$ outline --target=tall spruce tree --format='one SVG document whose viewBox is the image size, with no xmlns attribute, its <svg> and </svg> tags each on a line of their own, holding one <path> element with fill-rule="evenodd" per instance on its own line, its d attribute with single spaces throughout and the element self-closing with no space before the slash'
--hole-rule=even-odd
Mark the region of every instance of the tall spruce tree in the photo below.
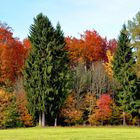
<svg viewBox="0 0 140 140">
<path fill-rule="evenodd" d="M 59 112 L 59 111 L 65 100 L 68 94 L 69 92 L 70 94 L 71 84 L 71 72 L 69 68 L 69 62 L 68 53 L 65 48 L 65 39 L 62 31 L 61 28 L 60 24 L 58 23 L 55 30 L 55 39 L 52 54 L 52 61 L 53 67 L 51 75 L 51 86 L 53 89 L 52 93 L 53 97 L 53 100 L 50 100 L 50 104 L 49 108 L 48 113 L 50 113 L 50 116 L 55 120 L 54 125 L 55 127 L 57 124 L 57 119 Z"/>
<path fill-rule="evenodd" d="M 64 48 L 65 47 L 65 43 L 62 31 L 61 30 L 59 24 L 55 30 L 48 18 L 41 13 L 35 18 L 34 19 L 34 24 L 31 25 L 29 38 L 32 46 L 31 51 L 25 65 L 24 76 L 24 83 L 25 89 L 27 93 L 27 97 L 29 102 L 29 109 L 30 111 L 33 115 L 38 114 L 39 118 L 39 125 L 45 126 L 45 116 L 49 111 L 49 113 L 53 112 L 53 114 L 57 114 L 60 107 L 63 103 L 69 90 L 69 79 L 70 79 L 68 67 L 68 60 L 67 53 Z"/>
<path fill-rule="evenodd" d="M 130 41 L 128 32 L 125 25 L 124 24 L 122 31 L 121 29 L 120 35 L 118 41 L 118 47 L 115 54 L 113 61 L 113 68 L 114 76 L 118 81 L 120 84 L 120 88 L 117 94 L 117 101 L 119 104 L 123 112 L 122 111 L 123 119 L 123 125 L 126 125 L 126 113 L 130 113 L 132 116 L 134 113 L 138 113 L 138 109 L 137 111 L 139 105 L 138 104 L 140 97 L 138 93 L 138 83 L 137 78 L 133 70 L 133 69 L 135 62 L 132 51 L 132 47 L 130 45 Z"/>
</svg>

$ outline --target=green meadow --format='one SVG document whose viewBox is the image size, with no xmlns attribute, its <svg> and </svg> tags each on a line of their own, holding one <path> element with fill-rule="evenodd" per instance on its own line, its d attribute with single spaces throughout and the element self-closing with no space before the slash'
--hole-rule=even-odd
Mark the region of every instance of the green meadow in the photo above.
<svg viewBox="0 0 140 140">
<path fill-rule="evenodd" d="M 140 128 L 138 127 L 87 127 L 83 128 L 69 127 L 60 127 L 52 128 L 54 127 L 39 128 L 35 127 L 37 128 L 24 128 L 14 129 L 0 130 L 0 140 L 140 140 Z"/>
</svg>

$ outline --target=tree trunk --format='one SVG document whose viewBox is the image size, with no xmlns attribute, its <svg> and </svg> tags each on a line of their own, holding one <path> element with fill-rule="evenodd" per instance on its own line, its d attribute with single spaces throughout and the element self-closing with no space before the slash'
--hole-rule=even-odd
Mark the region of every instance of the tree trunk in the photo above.
<svg viewBox="0 0 140 140">
<path fill-rule="evenodd" d="M 45 113 L 46 112 L 42 111 L 42 127 L 46 126 L 45 125 Z"/>
<path fill-rule="evenodd" d="M 57 124 L 57 116 L 55 119 L 54 125 L 56 128 Z"/>
<path fill-rule="evenodd" d="M 39 116 L 39 127 L 43 126 L 42 125 L 42 116 L 40 115 L 42 115 L 40 111 Z"/>
<path fill-rule="evenodd" d="M 102 119 L 101 121 L 101 125 L 103 126 L 104 125 L 104 121 Z"/>
<path fill-rule="evenodd" d="M 85 72 L 87 72 L 87 66 L 86 65 L 84 66 Z"/>
<path fill-rule="evenodd" d="M 140 126 L 140 119 L 138 119 L 138 126 Z"/>
<path fill-rule="evenodd" d="M 123 126 L 127 125 L 126 124 L 126 115 L 124 111 L 123 112 Z"/>
</svg>

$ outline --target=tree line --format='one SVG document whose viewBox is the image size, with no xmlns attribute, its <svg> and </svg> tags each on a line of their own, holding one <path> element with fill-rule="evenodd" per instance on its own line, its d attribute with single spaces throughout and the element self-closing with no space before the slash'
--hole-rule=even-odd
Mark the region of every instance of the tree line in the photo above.
<svg viewBox="0 0 140 140">
<path fill-rule="evenodd" d="M 140 12 L 138 12 L 135 18 L 129 21 L 127 25 L 123 25 L 118 38 L 109 40 L 100 36 L 96 30 L 86 30 L 79 38 L 73 37 L 65 37 L 59 23 L 54 27 L 47 16 L 46 16 L 41 13 L 34 18 L 34 22 L 30 27 L 28 38 L 21 41 L 17 38 L 13 37 L 12 29 L 6 24 L 1 23 L 0 26 L 0 102 L 0 128 L 17 127 L 28 127 L 37 125 L 41 126 L 50 125 L 58 126 L 56 125 L 110 125 L 139 125 L 140 121 L 140 48 L 139 30 L 140 24 Z"/>
</svg>

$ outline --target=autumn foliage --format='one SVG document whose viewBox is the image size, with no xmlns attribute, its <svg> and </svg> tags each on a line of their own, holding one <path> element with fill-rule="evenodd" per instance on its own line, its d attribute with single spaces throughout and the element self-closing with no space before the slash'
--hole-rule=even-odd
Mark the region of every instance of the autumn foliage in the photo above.
<svg viewBox="0 0 140 140">
<path fill-rule="evenodd" d="M 15 101 L 16 103 L 16 98 L 14 94 L 12 93 L 6 92 L 5 90 L 1 89 L 0 90 L 0 128 L 12 127 L 17 126 L 19 125 L 20 121 L 18 120 L 18 116 L 16 104 Z"/>
<path fill-rule="evenodd" d="M 23 124 L 23 125 L 27 127 L 32 126 L 33 126 L 33 119 L 31 115 L 29 113 L 27 107 L 27 100 L 25 92 L 22 90 L 18 93 L 17 92 L 16 98 L 16 102 L 18 110 L 19 118 L 19 119 Z"/>
<path fill-rule="evenodd" d="M 102 124 L 103 126 L 103 122 L 110 119 L 110 118 L 112 114 L 112 110 L 111 105 L 112 107 L 112 101 L 111 97 L 107 94 L 102 94 L 100 98 L 97 100 L 96 104 L 97 106 L 94 113 L 91 115 L 90 115 L 88 120 L 91 125 L 95 125 Z"/>
<path fill-rule="evenodd" d="M 110 79 L 114 78 L 113 77 L 113 72 L 112 68 L 113 68 L 112 62 L 113 60 L 113 55 L 112 55 L 110 50 L 108 50 L 107 53 L 107 58 L 108 62 L 107 60 L 104 65 L 106 73 L 107 73 Z"/>
<path fill-rule="evenodd" d="M 28 56 L 31 45 L 28 39 L 24 39 L 23 43 L 16 38 L 13 37 L 13 34 L 11 28 L 10 28 L 6 25 L 1 24 L 0 27 L 0 83 L 1 87 L 7 88 L 12 87 L 12 89 L 15 89 L 15 84 L 17 83 L 17 79 L 22 76 L 22 69 L 23 71 L 25 61 Z M 0 127 L 8 127 L 23 126 L 21 125 L 28 126 L 32 126 L 32 118 L 30 114 L 28 112 L 27 105 L 27 101 L 26 97 L 25 92 L 20 92 L 24 89 L 20 89 L 20 91 L 17 95 L 15 92 L 8 92 L 4 89 L 0 88 L 0 112 L 1 110 L 0 119 Z"/>
<path fill-rule="evenodd" d="M 105 94 L 101 95 L 101 96 L 97 101 L 97 109 L 95 113 L 96 118 L 99 120 L 106 120 L 111 116 L 112 112 L 111 108 L 112 100 L 110 96 L 106 94 Z"/>
<path fill-rule="evenodd" d="M 105 37 L 105 42 L 107 50 L 110 51 L 111 55 L 114 55 L 117 47 L 118 45 L 117 41 L 116 40 L 116 39 L 107 40 Z"/>
<path fill-rule="evenodd" d="M 71 124 L 75 124 L 81 121 L 83 113 L 83 112 L 75 107 L 76 105 L 76 103 L 74 99 L 74 95 L 72 94 L 70 94 L 67 98 L 65 103 L 61 111 L 61 116 L 64 117 L 64 121 L 67 123 Z"/>
<path fill-rule="evenodd" d="M 105 46 L 104 41 L 100 35 L 95 31 L 94 30 L 92 31 L 86 30 L 88 31 L 85 31 L 83 35 L 82 34 L 80 39 L 69 37 L 66 38 L 66 45 L 67 43 L 66 47 L 67 49 L 70 53 L 70 57 L 73 62 L 79 62 L 92 63 L 94 61 L 104 60 L 106 55 L 106 44 Z"/>
<path fill-rule="evenodd" d="M 116 88 L 119 84 L 113 76 L 113 67 L 112 62 L 114 58 L 118 44 L 115 39 L 109 40 L 100 36 L 95 30 L 86 30 L 82 35 L 81 33 L 80 38 L 72 37 L 65 37 L 66 44 L 65 48 L 67 51 L 70 59 L 69 68 L 73 77 L 72 80 L 71 92 L 65 101 L 57 117 L 58 123 L 64 125 L 96 125 L 117 124 L 121 124 L 122 118 L 123 117 L 121 114 L 122 110 L 118 105 L 116 97 L 117 92 Z M 38 121 L 36 116 L 39 116 L 37 111 L 34 117 L 30 114 L 27 107 L 28 105 L 28 101 L 26 97 L 27 96 L 23 85 L 25 79 L 23 77 L 22 72 L 24 69 L 26 60 L 30 54 L 31 48 L 32 50 L 31 44 L 28 38 L 24 39 L 22 42 L 18 39 L 13 37 L 12 29 L 5 25 L 0 25 L 0 113 L 0 128 L 14 127 L 19 126 L 29 127 L 36 125 L 33 123 Z M 139 116 L 133 116 L 128 113 L 126 117 L 126 121 L 130 124 L 139 124 Z M 46 123 L 50 124 L 53 122 L 47 122 L 48 121 L 55 119 L 48 115 L 48 118 Z M 12 91 L 6 90 L 10 87 L 12 87 Z M 49 107 L 46 112 L 49 111 Z M 61 120 L 59 123 L 59 118 Z"/>
<path fill-rule="evenodd" d="M 13 84 L 16 80 L 16 79 L 20 74 L 21 76 L 21 72 L 24 65 L 25 60 L 27 56 L 27 50 L 26 45 L 23 46 L 23 45 L 18 39 L 14 38 L 12 33 L 9 29 L 8 27 L 2 26 L 0 28 L 0 83 L 5 85 L 9 85 Z M 26 44 L 27 41 L 23 41 L 25 42 L 24 44 Z M 28 44 L 27 47 L 29 46 Z"/>
</svg>

